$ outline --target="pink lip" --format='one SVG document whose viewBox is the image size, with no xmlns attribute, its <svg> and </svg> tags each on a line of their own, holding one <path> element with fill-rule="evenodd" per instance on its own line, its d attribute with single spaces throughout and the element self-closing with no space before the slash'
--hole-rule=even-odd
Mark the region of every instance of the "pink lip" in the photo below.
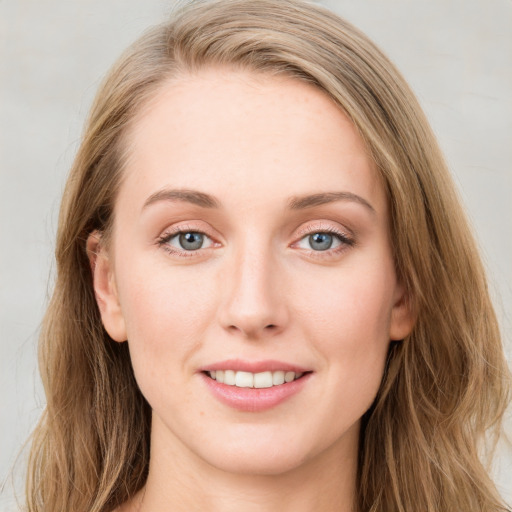
<svg viewBox="0 0 512 512">
<path fill-rule="evenodd" d="M 253 373 L 257 373 L 265 371 L 292 371 L 296 373 L 304 373 L 312 370 L 277 360 L 249 361 L 245 361 L 237 359 L 224 360 L 226 361 L 217 362 L 199 369 L 200 372 L 209 371 L 223 370 L 244 371 Z"/>
<path fill-rule="evenodd" d="M 261 412 L 277 406 L 301 391 L 311 376 L 311 373 L 307 373 L 298 379 L 288 383 L 268 388 L 243 388 L 218 382 L 203 372 L 200 375 L 210 392 L 222 403 L 236 410 L 246 412 Z M 223 366 L 222 368 L 232 369 L 236 368 L 242 371 L 252 371 L 238 368 L 234 366 Z M 251 370 L 255 373 L 258 371 Z"/>
</svg>

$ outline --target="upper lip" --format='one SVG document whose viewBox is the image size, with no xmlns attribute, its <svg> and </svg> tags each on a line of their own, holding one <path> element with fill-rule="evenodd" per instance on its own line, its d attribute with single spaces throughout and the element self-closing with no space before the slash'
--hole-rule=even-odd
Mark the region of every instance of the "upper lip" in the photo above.
<svg viewBox="0 0 512 512">
<path fill-rule="evenodd" d="M 226 370 L 243 371 L 253 373 L 258 373 L 266 371 L 292 371 L 296 373 L 303 373 L 311 370 L 292 363 L 275 360 L 250 361 L 238 359 L 230 359 L 206 365 L 198 370 L 203 372 L 208 371 Z"/>
</svg>

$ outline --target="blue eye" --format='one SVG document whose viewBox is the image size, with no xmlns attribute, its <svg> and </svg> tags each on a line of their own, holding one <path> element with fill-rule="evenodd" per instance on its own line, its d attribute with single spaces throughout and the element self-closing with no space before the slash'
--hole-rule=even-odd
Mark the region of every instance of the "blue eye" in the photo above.
<svg viewBox="0 0 512 512">
<path fill-rule="evenodd" d="M 332 247 L 334 239 L 333 235 L 326 233 L 315 233 L 308 236 L 308 242 L 311 248 L 316 251 L 324 251 L 329 249 Z"/>
<path fill-rule="evenodd" d="M 295 246 L 306 250 L 318 252 L 323 252 L 337 249 L 341 249 L 345 246 L 351 246 L 354 244 L 353 240 L 342 234 L 326 231 L 317 231 L 305 236 L 296 243 Z"/>
<path fill-rule="evenodd" d="M 211 239 L 201 232 L 188 231 L 186 232 L 179 232 L 172 236 L 167 239 L 167 244 L 178 249 L 186 251 L 196 251 L 210 246 L 212 243 Z"/>
<path fill-rule="evenodd" d="M 204 235 L 200 233 L 194 232 L 189 232 L 187 233 L 182 233 L 178 235 L 178 239 L 180 247 L 186 250 L 197 250 L 201 248 L 203 244 L 204 239 Z"/>
</svg>

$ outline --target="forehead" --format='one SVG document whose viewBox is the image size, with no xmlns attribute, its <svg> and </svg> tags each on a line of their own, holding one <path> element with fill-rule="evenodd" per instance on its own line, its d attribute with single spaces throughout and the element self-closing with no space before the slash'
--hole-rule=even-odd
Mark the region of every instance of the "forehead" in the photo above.
<svg viewBox="0 0 512 512">
<path fill-rule="evenodd" d="M 260 193 L 268 198 L 285 193 L 289 196 L 349 187 L 353 193 L 372 196 L 379 204 L 384 201 L 381 180 L 355 127 L 335 102 L 318 88 L 296 79 L 223 69 L 207 69 L 194 74 L 182 76 L 163 84 L 155 95 L 143 108 L 131 125 L 126 140 L 128 155 L 125 182 L 141 195 L 149 195 L 162 186 L 203 190 L 214 195 L 225 195 L 233 187 L 244 200 Z"/>
</svg>

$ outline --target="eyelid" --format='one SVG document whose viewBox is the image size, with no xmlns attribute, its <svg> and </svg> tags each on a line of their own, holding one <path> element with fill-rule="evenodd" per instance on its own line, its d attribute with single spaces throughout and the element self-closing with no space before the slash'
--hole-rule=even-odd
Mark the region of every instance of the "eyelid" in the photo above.
<svg viewBox="0 0 512 512">
<path fill-rule="evenodd" d="M 339 227 L 336 222 L 333 226 L 333 222 L 323 221 L 315 221 L 302 226 L 298 229 L 294 237 L 294 242 L 289 246 L 298 249 L 309 256 L 319 259 L 331 259 L 357 244 L 354 235 L 350 230 Z M 299 244 L 307 237 L 317 233 L 327 233 L 334 236 L 338 239 L 339 243 L 336 247 L 331 248 L 321 251 L 299 247 Z"/>
<path fill-rule="evenodd" d="M 179 256 L 191 257 L 199 255 L 215 247 L 219 247 L 221 244 L 216 236 L 211 233 L 212 229 L 205 229 L 203 221 L 197 224 L 192 221 L 188 221 L 187 223 L 178 223 L 175 225 L 170 226 L 163 230 L 156 240 L 156 244 L 164 249 L 171 254 Z M 180 234 L 189 232 L 203 234 L 207 238 L 212 242 L 209 246 L 195 250 L 185 250 L 170 244 L 169 241 Z"/>
<path fill-rule="evenodd" d="M 188 230 L 186 231 L 179 231 L 176 233 L 166 237 L 166 243 L 170 246 L 179 251 L 187 252 L 197 252 L 202 249 L 207 249 L 211 247 L 214 243 L 211 237 L 204 233 L 197 231 Z M 186 249 L 178 245 L 174 245 L 173 241 L 177 240 L 180 241 L 180 237 L 184 234 L 189 234 L 191 233 L 201 235 L 203 244 L 205 241 L 207 245 L 201 247 L 197 249 Z"/>
<path fill-rule="evenodd" d="M 303 253 L 307 253 L 316 258 L 331 258 L 357 244 L 352 231 L 340 226 L 338 222 L 323 220 L 317 220 L 304 223 L 298 228 L 293 236 L 293 242 L 288 246 L 292 248 L 299 249 Z M 213 234 L 213 229 L 209 228 L 208 224 L 201 221 L 186 221 L 172 225 L 163 230 L 156 240 L 156 244 L 164 249 L 171 254 L 180 257 L 197 257 L 215 248 L 221 247 L 223 243 L 218 241 L 220 237 Z M 187 232 L 199 233 L 208 238 L 211 242 L 208 247 L 204 247 L 194 250 L 181 249 L 173 245 L 169 244 L 169 240 L 178 235 Z M 336 246 L 322 251 L 312 249 L 302 248 L 297 245 L 307 237 L 316 233 L 327 233 L 336 237 L 339 242 Z"/>
<path fill-rule="evenodd" d="M 319 231 L 303 237 L 294 243 L 295 247 L 308 251 L 329 253 L 337 250 L 341 245 L 346 244 L 345 240 L 344 240 L 336 233 L 325 231 Z M 312 248 L 308 247 L 303 247 L 303 243 L 309 243 L 311 236 L 316 234 L 326 234 L 332 237 L 332 244 L 329 248 L 322 250 L 316 250 Z"/>
<path fill-rule="evenodd" d="M 219 238 L 214 234 L 214 230 L 206 223 L 203 221 L 186 220 L 188 221 L 181 221 L 171 225 L 162 230 L 160 234 L 158 235 L 158 239 L 175 235 L 179 233 L 194 232 L 200 233 L 205 235 L 213 239 Z"/>
<path fill-rule="evenodd" d="M 337 223 L 323 220 L 311 222 L 304 224 L 295 232 L 294 239 L 297 241 L 311 234 L 324 232 L 337 235 L 342 238 L 350 240 L 355 243 L 355 238 L 354 233 L 350 230 L 341 226 Z"/>
</svg>

